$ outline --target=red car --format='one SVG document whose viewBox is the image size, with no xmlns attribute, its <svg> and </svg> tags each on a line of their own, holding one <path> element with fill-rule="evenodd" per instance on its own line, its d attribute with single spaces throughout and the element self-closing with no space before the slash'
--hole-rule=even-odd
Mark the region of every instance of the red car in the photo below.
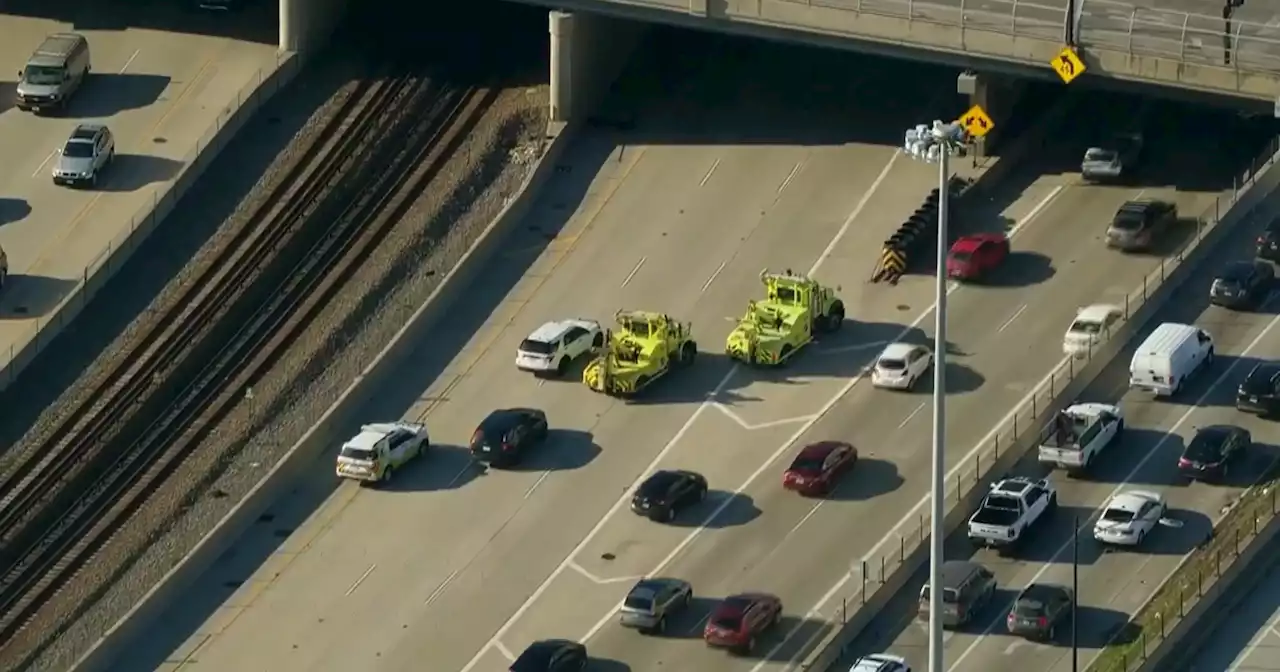
<svg viewBox="0 0 1280 672">
<path fill-rule="evenodd" d="M 710 646 L 730 649 L 740 653 L 752 653 L 759 637 L 779 622 L 782 610 L 781 599 L 772 595 L 760 593 L 747 593 L 726 597 L 713 611 L 704 630 L 704 640 Z"/>
<path fill-rule="evenodd" d="M 784 474 L 783 481 L 784 488 L 809 496 L 825 495 L 831 491 L 841 475 L 856 464 L 858 457 L 857 450 L 847 443 L 832 441 L 826 441 L 810 445 L 801 450 Z"/>
<path fill-rule="evenodd" d="M 1004 233 L 981 233 L 962 237 L 954 243 L 949 252 L 947 260 L 947 272 L 950 277 L 965 280 L 978 279 L 1004 262 L 1010 251 L 1010 242 Z"/>
</svg>

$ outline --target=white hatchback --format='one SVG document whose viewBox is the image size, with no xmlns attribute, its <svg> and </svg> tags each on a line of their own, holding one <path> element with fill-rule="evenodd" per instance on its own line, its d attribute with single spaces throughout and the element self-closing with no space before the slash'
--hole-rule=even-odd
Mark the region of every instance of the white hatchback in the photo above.
<svg viewBox="0 0 1280 672">
<path fill-rule="evenodd" d="M 904 390 L 912 390 L 919 379 L 926 375 L 932 364 L 932 353 L 924 345 L 896 342 L 887 346 L 878 357 L 872 372 L 872 383 L 874 387 Z"/>
<path fill-rule="evenodd" d="M 596 321 L 575 318 L 544 323 L 524 339 L 518 348 L 515 362 L 517 369 L 542 374 L 552 373 L 559 375 L 565 374 L 573 360 L 590 353 L 603 345 L 604 335 L 600 324 Z"/>
</svg>

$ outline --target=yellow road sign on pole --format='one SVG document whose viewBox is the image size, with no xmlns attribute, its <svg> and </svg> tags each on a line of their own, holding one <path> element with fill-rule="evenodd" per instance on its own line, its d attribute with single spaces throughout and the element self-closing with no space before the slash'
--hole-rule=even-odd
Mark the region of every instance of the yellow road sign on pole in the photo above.
<svg viewBox="0 0 1280 672">
<path fill-rule="evenodd" d="M 995 127 L 994 123 L 980 105 L 974 105 L 959 120 L 961 124 L 971 136 L 978 138 L 982 137 L 989 133 Z"/>
<path fill-rule="evenodd" d="M 1068 45 L 1062 49 L 1050 64 L 1065 84 L 1068 84 L 1085 72 L 1086 68 L 1074 49 Z"/>
</svg>

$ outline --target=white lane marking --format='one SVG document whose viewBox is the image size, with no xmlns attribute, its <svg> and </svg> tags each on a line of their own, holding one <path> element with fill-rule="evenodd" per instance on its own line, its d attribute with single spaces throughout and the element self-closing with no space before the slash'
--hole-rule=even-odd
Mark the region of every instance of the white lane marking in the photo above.
<svg viewBox="0 0 1280 672">
<path fill-rule="evenodd" d="M 605 585 L 636 581 L 642 578 L 642 576 L 600 577 L 589 571 L 584 568 L 576 562 L 572 562 L 570 568 L 592 582 L 599 585 Z"/>
<path fill-rule="evenodd" d="M 476 468 L 476 464 L 470 460 L 449 482 L 446 487 L 449 488 L 453 488 L 459 482 L 472 470 Z"/>
<path fill-rule="evenodd" d="M 748 422 L 727 406 L 721 403 L 715 402 L 714 407 L 745 430 L 752 431 L 802 422 L 805 422 L 814 419 L 813 415 L 800 416 L 753 424 Z"/>
<path fill-rule="evenodd" d="M 718 166 L 719 166 L 721 162 L 721 158 L 716 158 L 714 162 L 708 170 L 702 179 L 699 184 L 700 187 L 705 186 Z"/>
<path fill-rule="evenodd" d="M 641 257 L 635 266 L 620 285 L 620 287 L 625 287 L 634 277 L 645 263 L 647 257 Z"/>
<path fill-rule="evenodd" d="M 118 74 L 125 74 L 129 67 L 139 54 L 141 49 L 136 49 L 120 69 Z"/>
<path fill-rule="evenodd" d="M 54 149 L 47 155 L 33 172 L 30 176 L 34 178 L 39 176 L 48 162 L 55 156 L 59 154 L 60 150 L 58 149 Z"/>
<path fill-rule="evenodd" d="M 902 420 L 898 426 L 899 429 L 903 428 L 921 411 L 927 406 L 926 402 L 922 402 Z"/>
<path fill-rule="evenodd" d="M 1028 305 L 1023 304 L 1005 322 L 998 328 L 997 333 L 1001 333 L 1013 323 L 1026 309 Z"/>
<path fill-rule="evenodd" d="M 1023 404 L 1035 394 L 1037 390 L 1051 379 L 1057 371 L 1068 362 L 1069 358 L 1065 356 L 1050 368 L 1050 372 L 996 424 L 990 430 L 947 474 L 947 480 L 953 480 L 961 469 L 971 463 L 974 457 L 1020 410 Z M 911 522 L 917 520 L 920 512 L 930 502 L 930 494 L 926 493 L 862 559 L 867 562 L 881 553 L 883 548 L 895 539 L 895 532 Z M 1064 189 L 1066 185 L 1060 185 L 1055 188 L 1007 232 L 1007 236 L 1011 239 L 1033 221 Z M 855 576 L 851 568 L 822 596 L 808 612 L 810 618 L 821 616 L 821 611 Z M 769 661 L 775 660 L 778 654 L 801 630 L 803 623 L 793 627 L 762 659 L 750 672 L 760 672 Z M 812 635 L 788 662 L 792 662 L 811 648 L 816 640 L 824 634 L 821 629 Z M 935 309 L 936 303 L 930 305 L 923 315 L 913 322 L 908 330 L 916 326 Z M 957 290 L 961 285 L 954 284 L 947 287 L 948 295 Z"/>
<path fill-rule="evenodd" d="M 889 341 L 877 341 L 868 343 L 854 344 L 850 345 L 818 350 L 818 354 L 826 355 L 839 354 L 850 352 L 879 348 L 888 345 Z"/>
<path fill-rule="evenodd" d="M 640 473 L 639 477 L 628 486 L 622 495 L 587 534 L 550 574 L 501 626 L 460 672 L 471 672 L 480 662 L 489 648 L 502 647 L 501 641 L 519 619 L 523 617 L 558 578 L 569 568 L 577 554 L 590 544 L 618 511 L 629 502 L 636 484 L 649 475 L 679 443 L 705 410 L 716 403 L 714 399 L 721 394 L 740 367 L 734 364 L 672 438 Z M 900 151 L 895 151 L 884 168 L 809 271 L 808 275 L 813 276 L 845 235 L 860 212 L 864 209 L 872 194 L 886 178 Z M 914 322 L 912 328 L 924 320 L 932 309 L 931 307 Z M 841 397 L 858 379 L 854 379 L 840 392 Z M 838 400 L 838 396 L 831 401 L 832 406 Z M 802 431 L 813 423 L 806 423 Z M 604 620 L 613 616 L 612 612 Z"/>
<path fill-rule="evenodd" d="M 709 619 L 711 615 L 711 611 L 709 609 L 706 614 L 702 616 L 702 618 L 688 630 L 688 634 L 696 634 L 700 632 L 704 629 L 706 623 Z"/>
<path fill-rule="evenodd" d="M 359 587 L 373 572 L 376 568 L 376 564 L 372 564 L 345 592 L 345 596 L 351 596 Z"/>
<path fill-rule="evenodd" d="M 1164 432 L 1164 436 L 1148 451 L 1133 469 L 1111 492 L 1102 502 L 1108 501 L 1134 480 L 1150 459 L 1158 453 L 1163 445 L 1177 435 L 1178 430 L 1196 412 L 1206 407 L 1207 398 L 1229 380 L 1250 353 L 1262 342 L 1280 320 L 1280 314 L 1270 320 L 1265 328 L 1253 339 L 1239 356 L 1235 357 L 1230 365 L 1178 419 L 1173 426 Z M 965 659 L 997 625 L 1001 619 L 991 621 L 983 631 L 954 661 L 948 668 L 949 672 L 958 668 Z M 1035 583 L 1063 556 L 1071 549 L 1072 542 L 1068 539 L 1051 557 L 1049 562 L 1043 564 L 1033 577 L 1028 581 L 1028 585 Z M 1090 524 L 1084 524 L 1078 530 L 1087 530 Z"/>
<path fill-rule="evenodd" d="M 542 473 L 535 483 L 530 486 L 524 494 L 523 499 L 526 500 L 530 498 L 534 492 L 546 479 L 552 471 L 548 470 Z"/>
<path fill-rule="evenodd" d="M 709 277 L 701 288 L 701 292 L 705 292 L 727 265 L 727 260 L 722 262 L 713 274 Z"/>
<path fill-rule="evenodd" d="M 1016 654 L 1017 650 L 1026 644 L 1025 640 L 1016 637 L 1003 651 L 1003 655 L 1009 656 Z"/>
<path fill-rule="evenodd" d="M 436 600 L 446 589 L 459 572 L 455 570 L 437 586 L 424 602 L 424 606 L 428 606 Z"/>
<path fill-rule="evenodd" d="M 776 191 L 780 194 L 789 185 L 798 173 L 803 165 L 803 161 L 801 161 L 796 163 L 790 173 Z"/>
<path fill-rule="evenodd" d="M 792 527 L 784 537 L 784 541 L 792 535 L 804 525 L 809 519 L 813 517 L 822 506 L 823 502 L 817 502 L 811 509 L 799 522 Z M 780 542 L 777 546 L 779 548 L 783 547 L 785 544 Z"/>
<path fill-rule="evenodd" d="M 500 642 L 494 642 L 493 647 L 503 656 L 509 661 L 514 662 L 515 656 L 507 647 Z"/>
</svg>

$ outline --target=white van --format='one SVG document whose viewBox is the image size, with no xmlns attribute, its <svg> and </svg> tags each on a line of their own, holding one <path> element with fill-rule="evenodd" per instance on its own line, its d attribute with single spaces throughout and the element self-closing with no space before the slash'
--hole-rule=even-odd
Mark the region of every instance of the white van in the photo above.
<svg viewBox="0 0 1280 672">
<path fill-rule="evenodd" d="M 1207 332 L 1194 326 L 1174 323 L 1164 323 L 1155 329 L 1134 352 L 1130 367 L 1130 388 L 1150 391 L 1159 396 L 1172 396 L 1182 389 L 1184 382 L 1213 360 L 1214 346 L 1212 338 Z"/>
</svg>

